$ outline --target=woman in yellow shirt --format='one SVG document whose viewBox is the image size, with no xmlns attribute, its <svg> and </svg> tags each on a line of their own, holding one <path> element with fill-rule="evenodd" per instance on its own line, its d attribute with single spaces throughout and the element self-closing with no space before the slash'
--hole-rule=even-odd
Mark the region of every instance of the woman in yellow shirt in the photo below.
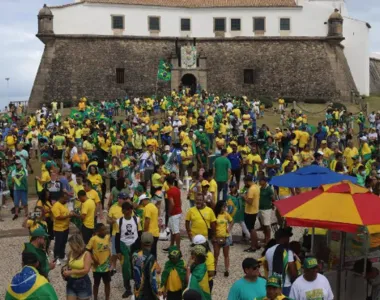
<svg viewBox="0 0 380 300">
<path fill-rule="evenodd" d="M 215 271 L 217 267 L 218 259 L 220 253 L 220 249 L 223 248 L 224 261 L 225 269 L 224 276 L 227 277 L 229 276 L 229 267 L 230 263 L 229 254 L 229 248 L 232 242 L 231 237 L 229 233 L 231 229 L 233 224 L 233 220 L 231 216 L 226 212 L 227 206 L 225 201 L 218 201 L 214 210 L 216 218 L 216 232 L 215 237 L 213 241 L 215 262 Z"/>
<path fill-rule="evenodd" d="M 69 249 L 68 262 L 67 267 L 62 269 L 62 274 L 67 280 L 66 291 L 66 295 L 68 300 L 80 299 L 90 299 L 92 296 L 92 286 L 90 278 L 88 274 L 90 271 L 92 263 L 92 259 L 90 251 L 86 251 L 86 246 L 80 234 L 75 234 L 68 239 Z"/>
<path fill-rule="evenodd" d="M 91 182 L 93 189 L 97 191 L 99 195 L 99 197 L 101 197 L 102 191 L 101 186 L 103 182 L 103 180 L 102 176 L 98 173 L 98 169 L 97 166 L 93 165 L 91 165 L 90 167 L 89 165 L 87 179 Z"/>
<path fill-rule="evenodd" d="M 302 166 L 308 166 L 312 163 L 314 159 L 314 155 L 313 151 L 310 150 L 310 145 L 308 144 L 304 146 L 303 152 L 302 150 L 300 154 L 301 156 L 302 162 Z"/>
</svg>

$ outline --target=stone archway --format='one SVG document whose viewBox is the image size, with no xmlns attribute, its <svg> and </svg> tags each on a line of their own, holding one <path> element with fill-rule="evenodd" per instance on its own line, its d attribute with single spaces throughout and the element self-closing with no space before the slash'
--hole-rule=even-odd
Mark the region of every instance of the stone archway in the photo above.
<svg viewBox="0 0 380 300">
<path fill-rule="evenodd" d="M 184 75 L 183 74 L 181 81 L 182 87 L 185 88 L 190 88 L 190 94 L 193 95 L 196 93 L 197 85 L 197 78 L 192 74 L 188 73 Z"/>
</svg>

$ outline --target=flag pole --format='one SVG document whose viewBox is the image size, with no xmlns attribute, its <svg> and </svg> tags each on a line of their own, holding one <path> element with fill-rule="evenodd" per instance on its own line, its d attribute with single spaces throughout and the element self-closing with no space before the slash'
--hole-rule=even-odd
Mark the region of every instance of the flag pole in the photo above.
<svg viewBox="0 0 380 300">
<path fill-rule="evenodd" d="M 155 100 L 157 100 L 158 85 L 158 81 L 159 73 L 160 64 L 159 63 L 157 70 L 156 80 L 155 93 Z"/>
</svg>

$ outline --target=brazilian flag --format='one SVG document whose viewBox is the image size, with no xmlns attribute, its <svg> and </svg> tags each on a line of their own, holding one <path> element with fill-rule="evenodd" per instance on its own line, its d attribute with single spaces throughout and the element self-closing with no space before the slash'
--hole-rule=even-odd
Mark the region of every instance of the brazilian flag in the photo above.
<svg viewBox="0 0 380 300">
<path fill-rule="evenodd" d="M 203 263 L 192 268 L 191 275 L 189 280 L 189 284 L 188 288 L 194 290 L 198 291 L 202 296 L 202 300 L 211 300 L 211 296 L 209 286 L 208 278 L 207 273 L 207 269 L 206 265 Z"/>
<path fill-rule="evenodd" d="M 46 278 L 39 274 L 37 270 L 30 266 L 25 266 L 20 273 L 16 274 L 13 278 L 11 283 L 8 288 L 5 298 L 5 300 L 15 300 L 19 299 L 36 300 L 58 300 L 57 294 L 50 283 L 48 282 Z"/>
<path fill-rule="evenodd" d="M 84 117 L 84 113 L 78 110 L 74 109 L 72 109 L 70 113 L 70 116 L 69 117 L 74 120 L 77 121 L 83 122 Z"/>
<path fill-rule="evenodd" d="M 158 80 L 166 81 L 170 81 L 171 79 L 171 72 L 172 66 L 170 63 L 166 63 L 164 60 L 160 60 L 158 69 L 158 73 L 157 76 Z"/>
</svg>

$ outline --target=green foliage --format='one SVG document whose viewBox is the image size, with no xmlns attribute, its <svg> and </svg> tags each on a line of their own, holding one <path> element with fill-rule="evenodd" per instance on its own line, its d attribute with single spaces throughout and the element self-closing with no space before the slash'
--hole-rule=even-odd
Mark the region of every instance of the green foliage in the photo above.
<svg viewBox="0 0 380 300">
<path fill-rule="evenodd" d="M 342 108 L 347 111 L 347 107 L 342 103 L 338 102 L 333 102 L 332 104 L 332 108 L 335 109 L 341 110 Z"/>
</svg>

